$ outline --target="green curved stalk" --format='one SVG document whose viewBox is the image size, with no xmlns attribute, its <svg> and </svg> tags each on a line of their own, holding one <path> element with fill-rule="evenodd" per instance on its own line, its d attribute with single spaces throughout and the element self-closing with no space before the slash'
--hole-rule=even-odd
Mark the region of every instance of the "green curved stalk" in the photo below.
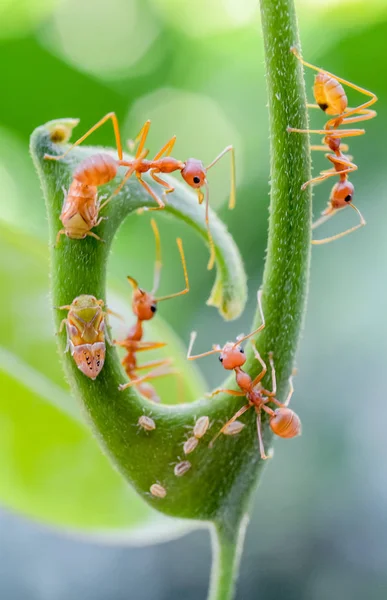
<svg viewBox="0 0 387 600">
<path fill-rule="evenodd" d="M 212 399 L 201 399 L 191 404 L 174 406 L 156 405 L 139 396 L 133 388 L 120 393 L 117 386 L 125 380 L 115 348 L 107 348 L 105 367 L 94 382 L 84 377 L 68 354 L 64 354 L 65 334 L 58 336 L 59 348 L 73 392 L 78 397 L 103 448 L 116 467 L 146 501 L 165 514 L 213 523 L 216 531 L 219 549 L 211 584 L 211 600 L 228 600 L 232 595 L 249 499 L 264 465 L 259 455 L 253 410 L 243 417 L 247 425 L 239 435 L 231 437 L 222 436 L 210 450 L 208 443 L 220 426 L 241 407 L 241 398 L 220 395 Z M 302 128 L 307 124 L 304 88 L 301 69 L 289 48 L 298 42 L 295 13 L 292 0 L 261 0 L 270 114 L 272 190 L 268 249 L 263 288 L 263 304 L 267 327 L 259 337 L 257 347 L 266 361 L 270 350 L 274 353 L 279 389 L 278 399 L 283 398 L 293 363 L 305 309 L 310 255 L 311 215 L 311 192 L 301 192 L 301 184 L 310 177 L 309 149 L 306 137 L 287 134 L 287 125 Z M 149 199 L 136 181 L 130 181 L 114 202 L 108 204 L 108 218 L 97 231 L 107 243 L 102 244 L 93 239 L 77 240 L 62 239 L 57 249 L 51 248 L 51 280 L 53 305 L 66 304 L 82 292 L 105 299 L 105 276 L 109 247 L 116 229 L 125 217 L 138 208 L 149 204 Z M 96 148 L 77 148 L 63 161 L 54 163 L 43 160 L 44 153 L 58 153 L 63 150 L 52 142 L 56 127 L 63 126 L 65 119 L 38 128 L 31 137 L 31 151 L 41 179 L 46 199 L 52 242 L 60 226 L 59 215 L 63 199 L 62 186 L 68 187 L 73 167 Z M 217 283 L 211 299 L 229 319 L 239 314 L 244 304 L 244 274 L 237 249 L 220 221 L 212 213 L 211 220 L 218 265 Z M 203 217 L 195 197 L 172 179 L 177 192 L 168 197 L 168 211 L 191 224 L 205 237 Z M 182 458 L 182 444 L 187 436 L 187 429 L 202 415 L 209 416 L 212 426 L 193 453 L 186 457 L 191 463 L 191 468 L 182 478 L 174 475 L 173 464 Z M 143 414 L 151 415 L 157 424 L 154 432 L 138 431 L 137 420 Z M 162 484 L 168 492 L 165 498 L 153 498 L 148 491 L 154 482 Z M 249 349 L 246 369 L 252 377 L 258 372 L 258 366 Z M 271 441 L 271 430 L 265 421 L 262 434 L 268 451 Z M 234 378 L 230 377 L 225 386 L 235 386 Z M 258 312 L 253 324 L 255 328 L 260 320 Z M 54 316 L 58 327 L 61 314 Z"/>
<path fill-rule="evenodd" d="M 274 352 L 279 398 L 284 397 L 288 380 L 291 372 L 305 313 L 309 278 L 311 239 L 311 190 L 301 191 L 301 185 L 311 178 L 310 154 L 308 137 L 287 133 L 286 127 L 306 128 L 308 124 L 305 89 L 301 67 L 290 51 L 291 46 L 300 44 L 293 0 L 260 0 L 265 56 L 270 129 L 271 171 L 271 195 L 268 246 L 263 281 L 263 303 L 267 326 L 260 336 L 257 346 L 262 356 L 266 356 L 270 350 Z M 216 532 L 216 545 L 219 545 L 218 562 L 213 565 L 212 583 L 210 600 L 227 600 L 233 596 L 234 576 L 240 557 L 240 545 L 243 541 L 244 529 L 242 524 L 239 540 L 234 528 L 234 540 L 222 530 Z M 247 369 L 253 377 L 259 369 L 250 352 Z M 258 309 L 251 329 L 257 328 L 261 320 Z M 267 448 L 272 435 L 266 427 L 265 442 Z"/>
</svg>

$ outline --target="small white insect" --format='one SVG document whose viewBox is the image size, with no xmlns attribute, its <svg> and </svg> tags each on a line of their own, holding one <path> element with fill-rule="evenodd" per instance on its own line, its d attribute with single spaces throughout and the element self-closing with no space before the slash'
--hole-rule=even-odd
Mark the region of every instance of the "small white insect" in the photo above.
<svg viewBox="0 0 387 600">
<path fill-rule="evenodd" d="M 144 430 L 148 431 L 152 431 L 156 429 L 156 425 L 153 419 L 145 415 L 142 415 L 138 420 L 138 425 L 142 427 Z"/>
<path fill-rule="evenodd" d="M 183 448 L 186 455 L 194 451 L 196 448 L 199 442 L 199 440 L 195 437 L 190 437 L 184 444 Z"/>
<path fill-rule="evenodd" d="M 204 436 L 207 431 L 209 427 L 209 417 L 207 416 L 201 416 L 196 422 L 194 426 L 193 433 L 195 437 L 195 438 L 200 439 Z"/>
<path fill-rule="evenodd" d="M 224 429 L 223 434 L 231 436 L 239 434 L 245 426 L 245 424 L 239 421 L 235 421 L 231 423 Z"/>
<path fill-rule="evenodd" d="M 154 497 L 163 498 L 167 495 L 167 492 L 165 488 L 159 484 L 157 483 L 151 485 L 150 490 L 151 493 Z"/>
<path fill-rule="evenodd" d="M 174 471 L 174 475 L 178 477 L 180 477 L 184 475 L 191 467 L 192 466 L 190 462 L 188 461 L 183 461 L 175 465 Z"/>
</svg>

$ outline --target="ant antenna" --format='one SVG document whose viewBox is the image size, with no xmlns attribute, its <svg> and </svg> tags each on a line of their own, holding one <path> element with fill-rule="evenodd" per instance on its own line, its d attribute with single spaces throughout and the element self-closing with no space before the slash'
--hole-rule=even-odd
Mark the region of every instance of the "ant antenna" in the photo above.
<svg viewBox="0 0 387 600">
<path fill-rule="evenodd" d="M 229 209 L 233 209 L 236 204 L 236 179 L 235 156 L 235 152 L 234 147 L 230 145 L 225 148 L 206 168 L 207 171 L 219 161 L 227 152 L 231 152 L 231 183 L 229 203 Z"/>
<path fill-rule="evenodd" d="M 151 227 L 152 227 L 155 239 L 156 253 L 155 265 L 154 272 L 154 279 L 153 288 L 151 293 L 153 297 L 159 286 L 160 282 L 160 278 L 162 265 L 161 254 L 161 243 L 159 231 L 156 223 L 154 219 L 151 219 Z"/>
<path fill-rule="evenodd" d="M 357 207 L 352 204 L 348 204 L 352 209 L 356 211 L 359 216 L 360 220 L 359 224 L 344 231 L 340 233 L 330 237 L 317 240 L 312 240 L 312 245 L 320 245 L 325 244 L 338 239 L 345 236 L 366 225 L 366 222 L 364 218 Z"/>
<path fill-rule="evenodd" d="M 164 296 L 159 298 L 155 298 L 155 301 L 158 302 L 173 298 L 188 293 L 190 289 L 186 264 L 182 241 L 179 237 L 176 240 L 180 255 L 183 268 L 185 283 L 186 287 L 179 292 Z M 157 237 L 156 239 L 156 248 L 157 246 Z M 157 264 L 157 258 L 156 261 Z M 161 260 L 160 263 L 161 265 Z"/>
<path fill-rule="evenodd" d="M 207 180 L 205 180 L 206 193 L 205 216 L 205 220 L 210 250 L 210 256 L 207 268 L 209 270 L 213 269 L 215 258 L 215 248 L 214 243 L 210 229 L 209 220 L 209 186 Z M 200 190 L 201 198 L 199 195 L 199 204 L 203 199 L 202 193 Z"/>
<path fill-rule="evenodd" d="M 127 279 L 132 286 L 133 288 L 133 290 L 137 290 L 139 286 L 138 287 L 138 282 L 132 277 L 131 276 L 127 276 Z"/>
<path fill-rule="evenodd" d="M 192 349 L 197 336 L 197 332 L 193 331 L 192 333 L 191 331 L 190 341 L 187 353 L 187 359 L 189 360 L 193 360 L 210 355 L 221 352 L 222 350 L 220 346 L 219 345 L 215 345 L 212 350 L 196 355 L 191 355 Z"/>
<path fill-rule="evenodd" d="M 262 290 L 260 289 L 257 294 L 257 296 L 258 304 L 262 322 L 260 326 L 252 332 L 249 334 L 241 337 L 235 342 L 234 347 L 235 347 L 251 337 L 255 335 L 261 331 L 265 328 L 265 320 L 263 312 L 262 303 Z"/>
</svg>

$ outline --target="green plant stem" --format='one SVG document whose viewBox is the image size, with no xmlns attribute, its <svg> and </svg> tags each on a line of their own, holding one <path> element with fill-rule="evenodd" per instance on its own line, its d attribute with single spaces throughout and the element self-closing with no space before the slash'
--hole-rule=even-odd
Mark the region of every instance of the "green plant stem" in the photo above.
<svg viewBox="0 0 387 600">
<path fill-rule="evenodd" d="M 268 244 L 263 283 L 263 305 L 267 324 L 257 343 L 261 355 L 266 356 L 269 351 L 274 351 L 279 397 L 283 397 L 292 370 L 306 306 L 309 275 L 311 240 L 311 190 L 301 191 L 301 185 L 310 178 L 310 153 L 308 136 L 287 133 L 287 127 L 306 128 L 308 124 L 305 90 L 301 67 L 290 51 L 291 46 L 299 44 L 297 23 L 293 0 L 260 0 L 265 54 L 270 130 L 271 174 L 271 199 Z M 217 529 L 214 544 L 214 561 L 211 581 L 210 600 L 227 600 L 233 596 L 234 582 L 239 563 L 244 534 L 236 535 L 237 529 L 233 529 L 234 536 L 227 535 L 223 529 Z M 255 375 L 259 367 L 250 352 L 247 369 L 250 375 Z M 266 448 L 271 440 L 271 433 L 266 423 L 264 434 Z M 252 327 L 259 326 L 261 317 L 258 309 Z"/>
<path fill-rule="evenodd" d="M 73 393 L 79 398 L 102 447 L 122 474 L 153 507 L 169 515 L 215 523 L 219 550 L 212 577 L 211 600 L 231 599 L 242 541 L 243 522 L 252 493 L 265 463 L 259 456 L 254 411 L 249 411 L 243 419 L 248 426 L 238 436 L 222 436 L 211 450 L 207 446 L 220 424 L 225 422 L 242 406 L 241 398 L 221 394 L 211 399 L 201 399 L 189 405 L 170 406 L 156 405 L 139 396 L 133 388 L 120 392 L 117 386 L 125 380 L 115 349 L 107 348 L 105 366 L 95 381 L 89 380 L 76 367 L 70 355 L 64 353 L 66 341 L 64 332 L 57 340 Z M 311 191 L 301 191 L 301 184 L 310 178 L 309 146 L 307 136 L 286 133 L 287 126 L 302 128 L 307 126 L 306 102 L 301 67 L 289 50 L 298 40 L 296 19 L 292 0 L 261 0 L 262 22 L 265 48 L 270 124 L 272 182 L 268 247 L 263 286 L 263 305 L 267 328 L 259 336 L 257 346 L 265 361 L 273 351 L 277 375 L 279 400 L 283 399 L 288 378 L 291 372 L 305 311 L 310 260 L 311 218 Z M 98 229 L 107 245 L 91 240 L 63 240 L 52 252 L 53 274 L 51 278 L 54 305 L 66 304 L 82 292 L 105 299 L 105 277 L 108 249 L 118 226 L 129 213 L 150 203 L 149 198 L 132 179 L 107 209 L 108 219 Z M 43 184 L 47 204 L 52 241 L 60 227 L 59 215 L 63 199 L 62 186 L 68 187 L 74 169 L 84 157 L 97 152 L 95 148 L 75 148 L 67 161 L 51 164 L 44 160 L 44 153 L 61 153 L 62 149 L 53 143 L 52 131 L 63 124 L 63 120 L 39 127 L 31 137 L 31 151 Z M 237 317 L 244 303 L 244 275 L 237 251 L 223 225 L 211 214 L 213 233 L 217 254 L 218 274 L 211 300 L 228 318 Z M 201 415 L 206 415 L 214 426 L 190 456 L 191 468 L 183 478 L 174 476 L 173 464 L 180 460 L 187 431 Z M 205 237 L 202 214 L 198 210 L 196 199 L 176 183 L 176 191 L 168 200 L 168 211 L 189 223 Z M 150 433 L 138 430 L 137 421 L 144 414 L 151 415 L 157 424 L 156 430 Z M 261 368 L 249 346 L 245 371 L 253 378 Z M 168 492 L 164 499 L 149 495 L 150 484 L 160 482 Z M 263 425 L 263 436 L 267 452 L 271 442 L 271 431 L 266 419 Z M 224 387 L 235 388 L 235 378 L 233 374 Z M 257 311 L 253 326 L 260 324 L 260 315 Z M 263 384 L 268 388 L 271 379 L 268 375 Z M 57 313 L 56 320 L 58 326 L 62 317 Z"/>
<path fill-rule="evenodd" d="M 244 539 L 248 522 L 247 514 L 240 522 L 237 527 L 226 528 L 223 523 L 219 524 L 215 524 L 211 531 L 213 560 L 209 593 L 208 600 L 228 600 L 232 598 L 234 594 L 235 583 L 238 573 L 240 560 L 243 548 Z"/>
</svg>

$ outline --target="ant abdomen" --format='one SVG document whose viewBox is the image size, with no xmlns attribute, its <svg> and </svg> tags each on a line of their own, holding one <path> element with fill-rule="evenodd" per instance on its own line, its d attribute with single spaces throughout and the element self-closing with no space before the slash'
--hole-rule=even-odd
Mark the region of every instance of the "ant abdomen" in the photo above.
<svg viewBox="0 0 387 600">
<path fill-rule="evenodd" d="M 280 437 L 286 438 L 290 438 L 295 437 L 301 434 L 301 422 L 298 416 L 295 412 L 290 409 L 286 407 L 282 407 L 275 410 L 273 415 L 270 420 L 270 426 L 273 432 Z"/>
<path fill-rule="evenodd" d="M 325 73 L 318 73 L 315 78 L 314 93 L 315 99 L 317 103 L 324 112 L 329 115 L 338 115 L 344 112 L 347 107 L 348 103 L 347 97 L 343 88 L 343 87 L 336 79 Z"/>
<path fill-rule="evenodd" d="M 98 186 L 108 183 L 116 176 L 118 168 L 117 161 L 109 155 L 100 153 L 91 156 L 82 161 L 75 171 L 74 174 L 74 178 L 85 185 Z"/>
</svg>

